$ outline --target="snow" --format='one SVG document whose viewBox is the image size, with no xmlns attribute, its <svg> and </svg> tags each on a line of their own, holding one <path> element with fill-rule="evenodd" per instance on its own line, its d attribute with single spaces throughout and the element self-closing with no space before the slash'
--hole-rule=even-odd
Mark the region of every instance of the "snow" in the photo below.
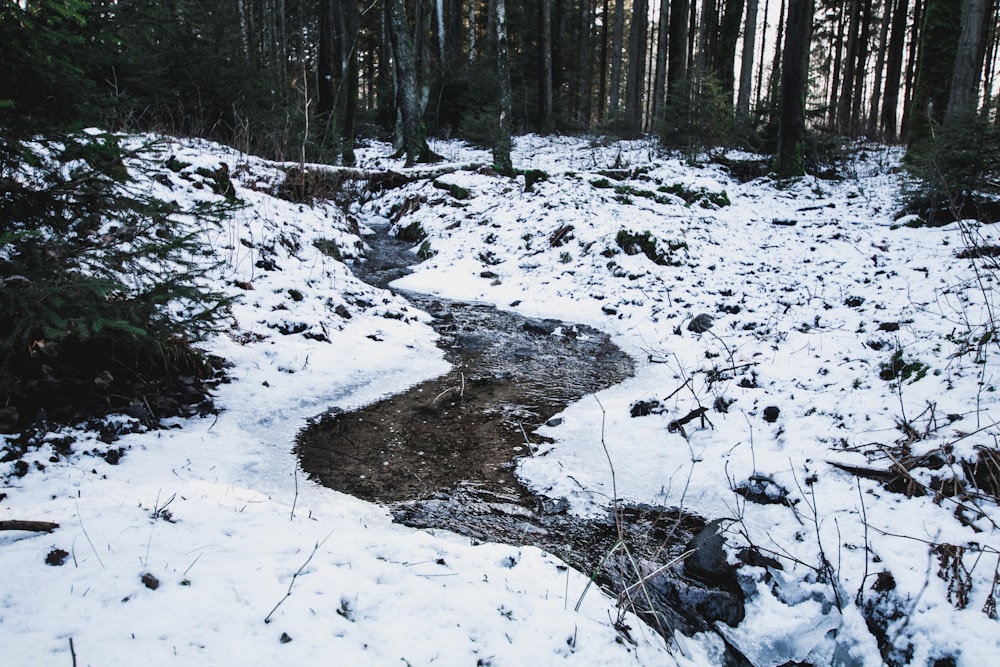
<svg viewBox="0 0 1000 667">
<path fill-rule="evenodd" d="M 477 543 L 445 531 L 421 531 L 393 524 L 386 509 L 319 486 L 299 472 L 292 448 L 297 430 L 326 409 L 360 407 L 447 371 L 427 316 L 394 294 L 360 283 L 344 263 L 318 249 L 330 241 L 348 261 L 360 255 L 356 230 L 386 223 L 407 195 L 422 202 L 400 224 L 421 223 L 434 255 L 393 286 L 599 327 L 636 359 L 636 377 L 573 404 L 536 434 L 551 439 L 517 466 L 524 483 L 586 515 L 604 507 L 613 494 L 632 501 L 682 506 L 707 518 L 731 517 L 725 536 L 732 555 L 751 543 L 782 563 L 784 570 L 744 566 L 748 619 L 721 632 L 759 666 L 806 659 L 817 664 L 882 664 L 882 658 L 856 598 L 902 612 L 886 632 L 919 666 L 950 655 L 961 665 L 980 665 L 1000 649 L 996 622 L 983 613 L 997 564 L 996 503 L 983 495 L 966 500 L 968 526 L 953 517 L 958 499 L 902 495 L 830 464 L 888 469 L 906 439 L 914 455 L 939 452 L 974 461 L 980 447 L 996 447 L 995 347 L 959 354 L 958 340 L 982 333 L 992 311 L 992 277 L 981 290 L 970 261 L 957 259 L 963 225 L 911 230 L 891 218 L 899 206 L 898 151 L 869 146 L 856 158 L 845 181 L 735 182 L 719 166 L 663 153 L 654 142 L 527 136 L 515 142 L 514 166 L 548 172 L 528 193 L 519 179 L 461 170 L 436 179 L 471 191 L 463 201 L 423 180 L 355 202 L 348 217 L 330 203 L 291 203 L 268 194 L 281 177 L 277 166 L 204 141 L 166 139 L 143 150 L 158 161 L 172 156 L 188 165 L 162 182 L 134 172 L 155 194 L 184 204 L 218 200 L 197 170 L 226 164 L 245 207 L 203 235 L 221 262 L 214 286 L 236 296 L 231 328 L 206 345 L 233 364 L 216 397 L 220 415 L 175 421 L 167 429 L 126 434 L 111 446 L 127 450 L 117 466 L 87 452 L 108 450 L 96 435 L 69 428 L 53 434 L 27 456 L 32 468 L 23 478 L 6 473 L 0 518 L 58 522 L 53 534 L 0 532 L 0 646 L 9 665 L 100 664 L 451 664 L 713 665 L 722 658 L 719 636 L 680 637 L 672 652 L 655 632 L 628 614 L 633 646 L 614 629 L 616 602 L 593 588 L 574 612 L 587 577 L 534 547 Z M 962 546 L 971 589 L 965 609 L 952 604 L 937 544 Z M 788 493 L 786 502 L 761 505 L 734 492 L 753 475 Z M 615 242 L 620 230 L 656 239 L 663 263 L 625 253 Z M 431 148 L 454 164 L 489 163 L 489 153 L 457 142 L 437 142 Z M 356 152 L 362 168 L 404 170 L 386 145 L 375 143 Z M 927 369 L 900 382 L 883 381 L 878 374 L 895 352 Z M 658 187 L 727 194 L 730 206 L 688 203 Z M 919 482 L 963 472 L 956 462 L 937 470 L 914 469 Z M 664 410 L 633 419 L 629 407 L 638 400 L 658 400 Z M 877 574 L 890 571 L 897 587 L 888 594 L 871 590 Z M 691 332 L 687 323 L 703 312 L 715 320 L 708 332 Z M 627 171 L 629 179 L 595 187 L 604 170 Z M 710 410 L 678 431 L 668 426 L 701 406 Z M 56 547 L 69 553 L 60 568 L 44 562 Z M 72 456 L 56 456 L 56 443 L 74 437 Z M 992 244 L 995 231 L 966 222 Z M 555 246 L 549 239 L 566 224 L 573 227 Z M 141 581 L 148 572 L 160 583 L 154 590 Z"/>
</svg>

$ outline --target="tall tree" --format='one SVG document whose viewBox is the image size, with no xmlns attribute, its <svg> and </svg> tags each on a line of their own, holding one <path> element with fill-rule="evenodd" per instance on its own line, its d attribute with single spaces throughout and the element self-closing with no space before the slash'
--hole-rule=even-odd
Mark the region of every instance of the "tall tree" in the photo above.
<svg viewBox="0 0 1000 667">
<path fill-rule="evenodd" d="M 778 146 L 775 162 L 775 170 L 780 179 L 804 175 L 803 144 L 805 129 L 805 111 L 808 69 L 814 5 L 812 0 L 789 0 L 785 42 L 782 59 Z"/>
<path fill-rule="evenodd" d="M 661 0 L 658 21 L 658 32 L 654 71 L 654 80 L 652 88 L 652 104 L 650 116 L 655 123 L 659 123 L 662 107 L 665 100 L 668 53 L 669 22 L 670 6 L 669 0 Z"/>
<path fill-rule="evenodd" d="M 927 0 L 924 16 L 913 99 L 913 107 L 907 147 L 907 158 L 914 158 L 927 149 L 932 148 L 934 129 L 942 124 L 947 107 L 961 25 L 961 4 L 954 0 Z"/>
<path fill-rule="evenodd" d="M 744 123 L 750 118 L 750 101 L 753 82 L 753 69 L 755 53 L 755 43 L 757 27 L 758 0 L 749 0 L 747 1 L 740 75 L 739 80 L 739 89 L 737 103 L 737 118 Z"/>
<path fill-rule="evenodd" d="M 610 82 L 609 117 L 616 120 L 619 115 L 620 111 L 621 84 L 624 42 L 624 29 L 625 21 L 624 0 L 615 0 L 615 7 L 613 43 L 611 58 L 612 58 Z"/>
<path fill-rule="evenodd" d="M 499 129 L 493 151 L 493 161 L 499 171 L 508 173 L 512 171 L 511 149 L 512 121 L 512 98 L 509 62 L 507 29 L 506 6 L 505 0 L 493 0 L 496 52 L 499 88 Z"/>
<path fill-rule="evenodd" d="M 892 142 L 897 140 L 897 124 L 900 88 L 908 7 L 908 0 L 896 0 L 892 15 L 892 24 L 887 51 L 887 60 L 881 122 L 883 136 L 886 141 Z M 886 0 L 888 5 L 892 0 Z"/>
<path fill-rule="evenodd" d="M 407 18 L 405 0 L 385 0 L 388 14 L 388 30 L 392 47 L 393 63 L 396 74 L 398 108 L 401 114 L 401 127 L 403 146 L 406 158 L 406 165 L 411 166 L 417 162 L 428 160 L 430 152 L 421 129 L 421 119 L 417 62 L 414 44 Z"/>
<path fill-rule="evenodd" d="M 977 108 L 982 56 L 983 27 L 986 16 L 986 0 L 962 0 L 960 27 L 960 34 L 954 60 L 953 73 L 944 122 L 946 127 L 950 126 L 957 128 L 971 124 L 975 119 Z"/>
<path fill-rule="evenodd" d="M 680 94 L 680 90 L 687 77 L 688 51 L 690 0 L 670 0 L 670 13 L 668 55 L 667 99 Z"/>
<path fill-rule="evenodd" d="M 869 138 L 875 138 L 879 125 L 879 110 L 880 106 L 885 63 L 887 58 L 889 29 L 892 18 L 891 12 L 892 8 L 892 0 L 886 0 L 879 35 L 877 60 L 875 70 L 875 76 L 870 103 L 867 132 Z"/>
<path fill-rule="evenodd" d="M 628 75 L 626 85 L 625 118 L 629 131 L 642 131 L 642 107 L 647 49 L 648 13 L 648 0 L 634 0 L 630 25 Z"/>
<path fill-rule="evenodd" d="M 552 33 L 552 0 L 540 0 L 541 23 L 541 38 L 540 42 L 541 60 L 540 95 L 541 133 L 546 134 L 555 131 L 555 125 L 553 103 L 553 56 Z"/>
<path fill-rule="evenodd" d="M 721 85 L 722 91 L 730 105 L 733 103 L 733 95 L 735 87 L 735 62 L 737 43 L 739 38 L 741 23 L 744 7 L 744 0 L 725 0 L 720 27 L 713 69 Z"/>
<path fill-rule="evenodd" d="M 863 0 L 850 0 L 849 11 L 847 18 L 847 44 L 843 67 L 843 72 L 837 106 L 837 126 L 843 134 L 851 134 L 851 113 L 853 106 L 853 97 L 856 75 L 858 71 L 858 56 L 860 45 L 862 17 L 862 6 Z"/>
<path fill-rule="evenodd" d="M 355 143 L 356 121 L 359 92 L 359 21 L 357 0 L 347 0 L 344 9 L 344 19 L 345 31 L 344 40 L 346 47 L 346 60 L 343 80 L 346 84 L 344 109 L 342 158 L 345 165 L 353 165 L 355 161 L 354 147 Z"/>
</svg>

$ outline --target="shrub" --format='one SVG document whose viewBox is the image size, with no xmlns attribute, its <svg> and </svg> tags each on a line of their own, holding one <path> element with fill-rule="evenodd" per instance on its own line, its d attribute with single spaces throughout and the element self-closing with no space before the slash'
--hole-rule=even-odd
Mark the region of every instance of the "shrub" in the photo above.
<svg viewBox="0 0 1000 667">
<path fill-rule="evenodd" d="M 87 403 L 99 411 L 112 409 L 131 399 L 134 386 L 173 382 L 179 378 L 206 377 L 212 373 L 206 358 L 191 345 L 216 327 L 228 299 L 203 287 L 201 279 L 209 267 L 193 233 L 182 225 L 182 215 L 195 213 L 202 223 L 219 219 L 225 209 L 205 207 L 190 212 L 142 193 L 129 176 L 118 141 L 110 134 L 63 137 L 62 141 L 4 142 L 3 151 L 9 158 L 0 177 L 0 310 L 6 315 L 0 323 L 0 403 L 17 408 L 22 424 L 44 409 L 50 417 L 64 415 L 72 408 L 63 403 Z"/>
</svg>

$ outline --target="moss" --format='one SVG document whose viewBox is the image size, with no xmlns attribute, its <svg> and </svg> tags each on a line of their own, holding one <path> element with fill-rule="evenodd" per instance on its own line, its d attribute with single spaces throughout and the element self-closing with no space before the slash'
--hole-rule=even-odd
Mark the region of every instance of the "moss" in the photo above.
<svg viewBox="0 0 1000 667">
<path fill-rule="evenodd" d="M 616 237 L 616 244 L 628 255 L 643 254 L 656 264 L 663 266 L 679 266 L 683 263 L 674 257 L 675 253 L 688 248 L 686 242 L 680 241 L 667 241 L 665 253 L 660 247 L 660 241 L 648 231 L 639 234 L 625 229 L 620 229 Z"/>
<path fill-rule="evenodd" d="M 436 179 L 432 184 L 437 188 L 442 189 L 448 192 L 453 197 L 458 200 L 464 200 L 470 198 L 471 194 L 468 189 L 456 184 L 444 182 Z"/>
<path fill-rule="evenodd" d="M 427 238 L 427 233 L 419 222 L 414 222 L 409 225 L 397 228 L 396 235 L 399 240 L 409 243 L 417 243 Z"/>
</svg>

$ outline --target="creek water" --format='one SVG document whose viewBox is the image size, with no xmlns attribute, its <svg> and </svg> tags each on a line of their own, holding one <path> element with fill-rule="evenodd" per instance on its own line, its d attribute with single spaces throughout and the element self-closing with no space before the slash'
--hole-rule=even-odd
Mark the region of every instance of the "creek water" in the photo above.
<svg viewBox="0 0 1000 667">
<path fill-rule="evenodd" d="M 632 376 L 632 360 L 599 331 L 582 325 L 526 318 L 482 304 L 454 302 L 411 293 L 401 295 L 430 314 L 451 372 L 359 410 L 345 413 L 333 405 L 298 435 L 296 448 L 303 471 L 326 486 L 388 506 L 397 521 L 415 527 L 453 530 L 478 540 L 537 546 L 557 555 L 582 571 L 594 572 L 597 582 L 616 595 L 685 551 L 697 552 L 680 567 L 668 568 L 643 583 L 648 608 L 635 609 L 670 639 L 674 629 L 690 632 L 710 630 L 715 620 L 735 624 L 743 618 L 743 599 L 713 524 L 677 508 L 620 505 L 603 517 L 580 518 L 568 512 L 565 500 L 540 497 L 529 492 L 514 475 L 517 458 L 531 455 L 539 440 L 532 432 L 574 401 Z M 382 229 L 368 239 L 368 258 L 353 268 L 368 283 L 386 288 L 417 261 L 408 246 Z"/>
</svg>

